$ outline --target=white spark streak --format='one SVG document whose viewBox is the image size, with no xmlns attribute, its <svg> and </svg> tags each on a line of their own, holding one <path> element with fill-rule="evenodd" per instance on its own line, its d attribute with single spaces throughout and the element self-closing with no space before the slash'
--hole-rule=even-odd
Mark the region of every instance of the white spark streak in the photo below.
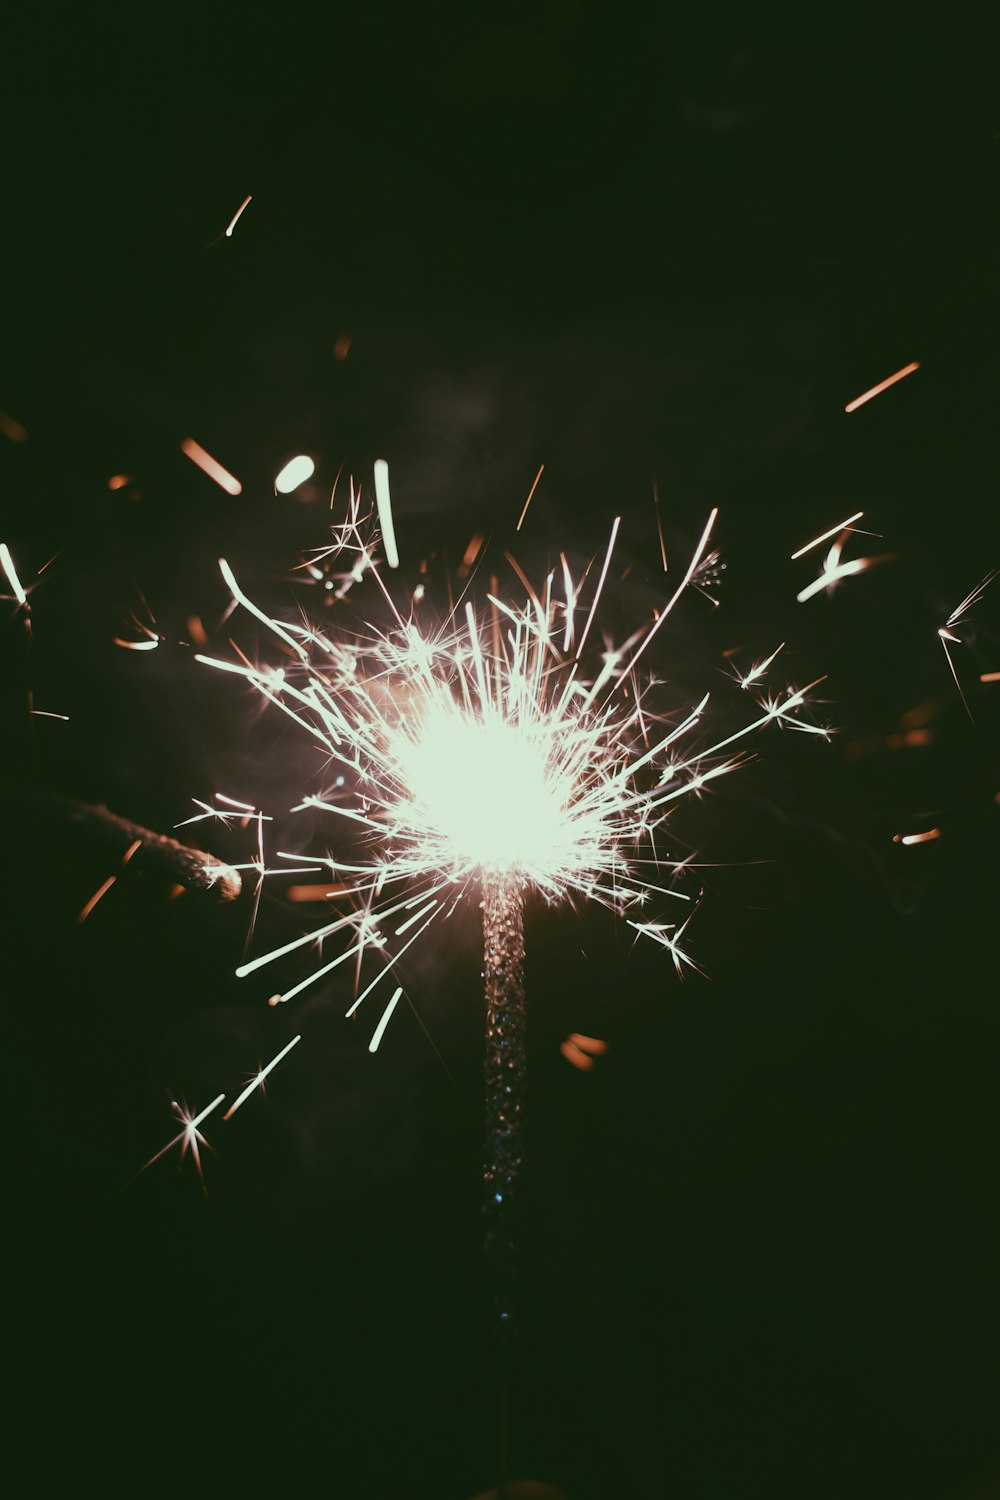
<svg viewBox="0 0 1000 1500">
<path fill-rule="evenodd" d="M 391 568 L 396 569 L 399 565 L 399 557 L 396 544 L 388 476 L 388 464 L 383 458 L 374 463 L 374 477 L 377 508 L 387 562 Z"/>
<path fill-rule="evenodd" d="M 27 605 L 27 596 L 21 584 L 10 552 L 6 543 L 0 543 L 0 564 L 8 580 L 17 603 L 22 606 Z"/>
<path fill-rule="evenodd" d="M 834 526 L 805 544 L 791 555 L 791 560 L 796 560 L 813 548 L 841 532 L 851 528 L 854 522 L 863 517 L 864 512 L 859 510 L 840 523 Z"/>
<path fill-rule="evenodd" d="M 397 987 L 388 1004 L 377 1026 L 369 1045 L 369 1052 L 373 1053 L 377 1051 L 389 1021 L 403 992 L 402 987 Z"/>
<path fill-rule="evenodd" d="M 263 1090 L 264 1081 L 273 1070 L 301 1039 L 301 1034 L 294 1037 L 268 1064 L 261 1068 L 248 1084 L 223 1116 L 223 1120 L 228 1120 L 254 1092 L 259 1087 Z"/>
<path fill-rule="evenodd" d="M 235 497 L 242 493 L 242 484 L 199 444 L 193 438 L 185 438 L 180 445 L 183 453 L 226 492 Z"/>
</svg>

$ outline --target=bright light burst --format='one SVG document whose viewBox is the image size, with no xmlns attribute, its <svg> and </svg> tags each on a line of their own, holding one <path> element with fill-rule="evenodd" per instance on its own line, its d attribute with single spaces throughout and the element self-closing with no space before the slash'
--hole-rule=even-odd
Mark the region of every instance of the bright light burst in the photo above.
<svg viewBox="0 0 1000 1500">
<path fill-rule="evenodd" d="M 664 709 L 662 683 L 637 665 L 687 586 L 697 586 L 715 518 L 713 511 L 680 584 L 664 609 L 617 650 L 608 643 L 586 655 L 619 528 L 616 519 L 595 587 L 573 579 L 565 561 L 536 592 L 514 566 L 526 589 L 515 604 L 490 591 L 483 613 L 464 600 L 432 629 L 397 608 L 382 579 L 371 540 L 362 540 L 358 502 L 352 485 L 348 525 L 338 528 L 337 547 L 365 560 L 390 612 L 387 626 L 331 640 L 317 628 L 272 620 L 243 592 L 227 562 L 219 564 L 234 599 L 269 626 L 286 659 L 279 669 L 198 656 L 208 665 L 239 675 L 322 746 L 327 761 L 323 781 L 291 810 L 321 809 L 339 824 L 338 857 L 309 858 L 330 869 L 352 909 L 322 927 L 240 966 L 244 976 L 300 947 L 341 933 L 348 946 L 281 997 L 289 1000 L 344 961 L 377 951 L 382 967 L 351 1010 L 431 924 L 451 914 L 464 892 L 496 878 L 554 901 L 592 899 L 631 919 L 656 896 L 692 901 L 676 884 L 686 862 L 662 847 L 664 825 L 674 805 L 743 763 L 737 744 L 771 722 L 826 736 L 828 731 L 798 717 L 810 689 L 787 688 L 759 702 L 759 713 L 737 730 L 707 745 L 702 724 L 710 695 L 694 705 Z M 630 925 L 668 948 L 679 971 L 689 960 L 681 945 L 685 925 L 645 920 Z M 747 688 L 774 660 L 774 653 L 743 682 Z M 282 850 L 277 858 L 301 861 L 304 856 Z"/>
</svg>

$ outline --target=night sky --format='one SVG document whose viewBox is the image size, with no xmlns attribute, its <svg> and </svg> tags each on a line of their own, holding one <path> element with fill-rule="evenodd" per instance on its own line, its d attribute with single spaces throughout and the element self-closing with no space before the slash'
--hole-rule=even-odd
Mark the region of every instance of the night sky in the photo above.
<svg viewBox="0 0 1000 1500">
<path fill-rule="evenodd" d="M 995 985 L 1000 759 L 1000 669 L 1000 580 L 959 628 L 954 658 L 975 722 L 965 712 L 936 631 L 1000 558 L 996 444 L 996 169 L 1000 122 L 984 32 L 875 31 L 842 17 L 837 35 L 764 35 L 549 0 L 530 11 L 353 9 L 320 22 L 281 11 L 184 21 L 174 13 L 11 23 L 3 176 L 0 530 L 31 593 L 31 640 L 13 598 L 0 601 L 0 783 L 5 825 L 4 966 L 8 1367 L 16 1387 L 12 1434 L 41 1487 L 466 1500 L 498 1483 L 497 1368 L 479 1239 L 481 951 L 474 901 L 412 955 L 402 1005 L 375 1058 L 367 1050 L 379 1009 L 346 1022 L 350 974 L 272 1011 L 266 996 L 306 970 L 236 981 L 251 906 L 171 893 L 153 871 L 126 871 L 82 926 L 76 914 L 117 864 L 101 844 L 43 814 L 46 790 L 81 798 L 166 833 L 218 789 L 284 818 L 316 767 L 302 736 L 193 660 L 189 617 L 216 622 L 227 604 L 215 559 L 225 554 L 254 598 L 285 619 L 325 599 L 289 583 L 302 552 L 327 541 L 331 486 L 389 459 L 403 583 L 426 557 L 441 597 L 473 534 L 487 537 L 482 589 L 510 546 L 535 580 L 566 555 L 579 568 L 623 519 L 609 626 L 648 619 L 670 593 L 713 505 L 725 570 L 712 602 L 689 592 L 654 664 L 685 706 L 708 690 L 733 709 L 729 648 L 745 666 L 787 641 L 775 686 L 826 676 L 813 711 L 832 739 L 769 731 L 751 763 L 671 821 L 679 852 L 696 849 L 705 889 L 683 985 L 665 954 L 601 911 L 528 903 L 530 1114 L 521 1332 L 511 1395 L 511 1471 L 582 1500 L 1000 1496 L 1000 1016 Z M 206 1192 L 175 1154 L 133 1175 L 174 1133 L 168 1101 L 228 1094 L 299 1031 L 304 1039 L 238 1117 L 207 1131 Z M 791 563 L 796 547 L 858 509 L 866 515 L 845 556 L 894 556 L 800 606 L 825 548 Z M 280 883 L 265 888 L 253 950 L 295 937 L 321 909 L 288 903 Z M 242 480 L 228 496 L 179 452 L 190 435 Z M 574 1030 L 610 1043 L 590 1074 L 569 1067 L 558 1046 Z M 316 478 L 294 496 L 275 496 L 273 475 L 297 452 L 316 458 Z M 250 858 L 247 833 L 197 825 L 206 847 L 228 860 Z M 921 369 L 849 416 L 844 404 L 914 359 Z M 120 649 L 132 612 L 162 638 L 151 653 Z M 540 464 L 546 465 L 523 531 L 513 528 Z M 234 623 L 246 650 L 264 644 L 247 618 Z M 653 483 L 671 563 L 661 572 Z M 927 845 L 892 841 L 934 827 Z"/>
</svg>

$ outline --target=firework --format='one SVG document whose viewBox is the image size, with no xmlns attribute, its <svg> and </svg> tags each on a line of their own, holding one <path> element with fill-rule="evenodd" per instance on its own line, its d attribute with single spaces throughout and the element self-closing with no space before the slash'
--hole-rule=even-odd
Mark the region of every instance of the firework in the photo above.
<svg viewBox="0 0 1000 1500">
<path fill-rule="evenodd" d="M 314 580 L 325 579 L 324 565 L 346 553 L 352 566 L 337 575 L 340 598 L 370 572 L 380 593 L 383 623 L 329 635 L 316 626 L 273 620 L 244 593 L 225 559 L 219 565 L 233 599 L 268 626 L 285 659 L 277 668 L 198 655 L 203 664 L 241 677 L 323 749 L 326 780 L 306 793 L 291 811 L 322 810 L 339 826 L 338 855 L 312 859 L 351 908 L 313 931 L 243 963 L 236 972 L 244 977 L 304 946 L 340 937 L 340 951 L 270 1003 L 288 1002 L 353 958 L 359 988 L 363 962 L 375 958 L 375 973 L 347 1011 L 352 1015 L 426 931 L 452 914 L 467 892 L 478 892 L 482 906 L 486 1027 L 486 1158 L 484 1175 L 486 1240 L 502 1324 L 511 1317 L 526 1075 L 523 911 L 526 899 L 597 901 L 625 918 L 636 933 L 666 947 L 679 974 L 692 963 L 685 936 L 698 896 L 679 887 L 685 864 L 662 848 L 663 826 L 676 805 L 743 763 L 742 740 L 773 722 L 824 736 L 828 731 L 800 717 L 812 684 L 763 697 L 751 721 L 709 744 L 702 733 L 708 693 L 697 704 L 664 708 L 655 675 L 639 664 L 687 587 L 703 587 L 716 511 L 712 512 L 675 593 L 653 619 L 616 649 L 595 627 L 621 523 L 616 519 L 593 586 L 574 578 L 566 560 L 536 591 L 511 559 L 525 593 L 514 603 L 500 596 L 495 583 L 479 613 L 465 597 L 433 628 L 420 622 L 415 601 L 403 613 L 386 586 L 352 483 L 346 523 L 335 529 L 335 542 L 305 566 Z M 376 468 L 376 499 L 388 563 L 397 567 L 386 466 Z M 370 1041 L 375 1051 L 404 990 L 398 982 Z M 740 679 L 749 690 L 774 662 L 777 650 Z M 646 908 L 682 902 L 679 922 Z M 276 859 L 301 862 L 303 855 L 282 849 Z"/>
</svg>

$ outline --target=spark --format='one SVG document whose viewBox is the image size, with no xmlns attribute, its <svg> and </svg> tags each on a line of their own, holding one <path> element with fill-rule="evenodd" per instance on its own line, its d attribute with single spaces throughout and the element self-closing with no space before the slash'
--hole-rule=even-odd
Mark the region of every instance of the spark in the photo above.
<svg viewBox="0 0 1000 1500">
<path fill-rule="evenodd" d="M 279 472 L 274 481 L 275 491 L 280 494 L 289 494 L 312 477 L 315 470 L 315 464 L 313 459 L 307 455 L 298 455 L 288 461 Z"/>
<path fill-rule="evenodd" d="M 814 547 L 843 531 L 851 530 L 853 522 L 863 517 L 864 511 L 858 511 L 840 523 L 834 526 L 805 544 L 791 555 L 791 560 L 796 560 Z"/>
<path fill-rule="evenodd" d="M 457 576 L 464 579 L 471 570 L 482 549 L 485 538 L 480 532 L 471 537 L 463 555 L 462 560 L 457 570 Z"/>
<path fill-rule="evenodd" d="M 347 1013 L 352 1015 L 428 929 L 446 920 L 466 893 L 496 875 L 553 903 L 576 897 L 636 919 L 631 926 L 668 949 L 678 970 L 697 966 L 684 947 L 690 916 L 679 926 L 638 915 L 653 898 L 692 899 L 672 885 L 685 866 L 658 846 L 663 828 L 679 801 L 698 797 L 750 758 L 739 742 L 773 724 L 828 737 L 830 731 L 799 716 L 818 681 L 764 698 L 748 723 L 712 742 L 700 737 L 708 693 L 692 708 L 666 702 L 655 676 L 641 679 L 635 667 L 702 563 L 717 511 L 712 511 L 679 586 L 664 608 L 622 645 L 583 655 L 597 620 L 621 523 L 615 518 L 601 564 L 574 580 L 565 557 L 537 591 L 510 558 L 525 593 L 518 603 L 506 600 L 493 579 L 484 618 L 466 597 L 437 625 L 427 630 L 396 610 L 376 568 L 371 573 L 393 613 L 386 628 L 371 627 L 334 642 L 309 627 L 271 620 L 243 591 L 226 561 L 219 566 L 233 599 L 266 625 L 289 654 L 282 670 L 198 656 L 207 665 L 238 675 L 313 738 L 324 751 L 326 783 L 301 797 L 292 811 L 318 810 L 337 820 L 346 841 L 342 858 L 323 857 L 305 868 L 328 870 L 328 884 L 292 888 L 298 901 L 342 897 L 352 905 L 308 933 L 243 961 L 235 972 L 242 979 L 302 948 L 338 938 L 338 951 L 269 1004 L 286 1003 L 345 963 L 354 961 L 356 991 L 368 956 L 379 953 L 382 961 Z M 362 540 L 356 509 L 339 542 L 361 556 L 374 557 L 374 544 Z M 749 688 L 775 660 L 777 650 L 750 670 L 742 685 Z M 374 1051 L 401 993 L 401 986 L 381 1018 Z M 586 610 L 584 629 L 575 639 L 574 614 Z M 202 816 L 219 816 L 219 809 L 201 803 Z M 266 874 L 262 855 L 253 867 Z M 278 860 L 303 857 L 281 851 Z"/>
<path fill-rule="evenodd" d="M 27 606 L 27 596 L 20 581 L 9 549 L 6 543 L 0 543 L 0 563 L 11 587 L 14 596 L 19 606 Z"/>
<path fill-rule="evenodd" d="M 149 651 L 157 648 L 160 643 L 159 637 L 155 637 L 142 641 L 129 641 L 116 636 L 112 638 L 114 643 L 123 648 L 131 650 L 144 651 Z"/>
<path fill-rule="evenodd" d="M 879 383 L 851 401 L 844 407 L 845 413 L 851 413 L 896 383 L 914 372 L 920 368 L 920 361 L 912 361 Z"/>
<path fill-rule="evenodd" d="M 862 573 L 877 565 L 894 559 L 894 554 L 888 553 L 844 561 L 840 560 L 844 541 L 839 538 L 830 549 L 817 578 L 796 595 L 797 602 L 802 603 L 825 589 L 832 590 L 841 579 Z"/>
<path fill-rule="evenodd" d="M 741 689 L 747 689 L 764 674 L 784 647 L 786 642 L 782 642 L 769 656 L 757 663 L 742 677 L 737 678 Z"/>
<path fill-rule="evenodd" d="M 225 1099 L 225 1093 L 220 1093 L 208 1106 L 196 1115 L 192 1114 L 185 1105 L 173 1100 L 171 1107 L 176 1117 L 183 1125 L 183 1130 L 162 1148 L 139 1169 L 140 1173 L 145 1171 L 180 1142 L 180 1161 L 190 1151 L 200 1179 L 203 1191 L 206 1191 L 199 1146 L 209 1146 L 199 1127 L 203 1122 Z"/>
<path fill-rule="evenodd" d="M 936 840 L 941 836 L 941 828 L 934 827 L 925 831 L 910 835 L 903 835 L 897 834 L 893 835 L 893 842 L 905 846 L 917 845 Z"/>
<path fill-rule="evenodd" d="M 403 992 L 401 985 L 396 989 L 387 1005 L 369 1044 L 369 1053 L 375 1053 L 379 1046 L 389 1021 Z"/>
<path fill-rule="evenodd" d="M 980 674 L 980 681 L 986 683 L 1000 681 L 1000 671 L 992 671 Z"/>
<path fill-rule="evenodd" d="M 525 519 L 534 494 L 544 470 L 544 462 L 539 467 L 529 492 L 516 526 L 516 531 L 520 532 L 522 526 Z"/>
<path fill-rule="evenodd" d="M 376 496 L 376 502 L 387 562 L 391 568 L 396 569 L 399 565 L 399 557 L 395 537 L 388 477 L 388 464 L 383 458 L 374 463 L 374 476 Z"/>
<path fill-rule="evenodd" d="M 181 451 L 207 475 L 231 496 L 239 496 L 242 492 L 242 484 L 199 444 L 193 438 L 186 438 L 180 443 Z"/>
<path fill-rule="evenodd" d="M 131 475 L 124 473 L 118 473 L 109 478 L 107 486 L 110 491 L 114 492 L 122 488 L 131 482 Z"/>
<path fill-rule="evenodd" d="M 77 920 L 78 924 L 82 924 L 105 895 L 117 881 L 117 875 L 112 875 L 105 880 L 88 900 L 78 915 Z"/>
<path fill-rule="evenodd" d="M 223 1119 L 228 1120 L 254 1092 L 258 1087 L 264 1092 L 264 1083 L 266 1079 L 273 1070 L 301 1039 L 301 1034 L 294 1037 L 268 1064 L 260 1068 L 224 1115 Z"/>
<path fill-rule="evenodd" d="M 1000 568 L 994 568 L 979 582 L 950 614 L 944 626 L 939 628 L 938 632 L 950 671 L 970 721 L 974 721 L 972 712 L 964 693 L 949 647 L 949 643 L 962 644 L 962 638 L 954 633 L 956 627 L 966 623 L 969 612 L 981 599 L 990 585 L 1000 573 Z"/>
<path fill-rule="evenodd" d="M 241 216 L 252 200 L 252 195 L 248 194 L 243 201 L 231 220 L 225 232 L 225 238 L 231 238 L 235 227 Z"/>
<path fill-rule="evenodd" d="M 69 722 L 69 716 L 67 715 L 51 711 L 46 711 L 35 709 L 31 709 L 32 715 L 52 718 Z"/>
</svg>

